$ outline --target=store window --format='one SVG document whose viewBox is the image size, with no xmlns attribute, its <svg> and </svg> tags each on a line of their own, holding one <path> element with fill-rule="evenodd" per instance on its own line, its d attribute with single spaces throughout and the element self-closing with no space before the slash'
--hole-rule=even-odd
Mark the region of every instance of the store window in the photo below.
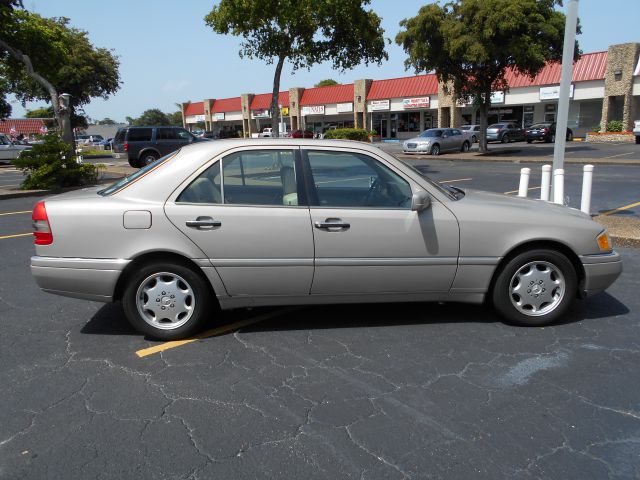
<svg viewBox="0 0 640 480">
<path fill-rule="evenodd" d="M 523 109 L 523 126 L 526 128 L 534 124 L 534 106 L 524 106 Z"/>
<path fill-rule="evenodd" d="M 555 103 L 553 104 L 546 104 L 545 107 L 545 111 L 544 122 L 548 123 L 552 123 L 556 121 L 556 105 Z"/>
<path fill-rule="evenodd" d="M 405 113 L 399 113 L 398 115 L 397 132 L 420 132 L 420 112 L 407 112 Z"/>
</svg>

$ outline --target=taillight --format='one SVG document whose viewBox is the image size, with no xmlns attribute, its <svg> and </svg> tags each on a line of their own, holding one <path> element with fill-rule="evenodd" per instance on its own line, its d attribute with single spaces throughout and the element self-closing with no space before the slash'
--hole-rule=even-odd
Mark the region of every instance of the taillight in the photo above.
<svg viewBox="0 0 640 480">
<path fill-rule="evenodd" d="M 543 128 L 542 132 L 543 131 L 545 133 L 546 133 L 550 130 L 547 128 Z"/>
<path fill-rule="evenodd" d="M 44 201 L 39 201 L 34 207 L 32 215 L 34 233 L 34 244 L 39 245 L 49 245 L 53 243 L 53 236 L 48 219 Z"/>
<path fill-rule="evenodd" d="M 127 152 L 128 152 L 129 148 L 129 146 L 128 142 L 125 142 L 123 145 L 124 151 Z"/>
</svg>

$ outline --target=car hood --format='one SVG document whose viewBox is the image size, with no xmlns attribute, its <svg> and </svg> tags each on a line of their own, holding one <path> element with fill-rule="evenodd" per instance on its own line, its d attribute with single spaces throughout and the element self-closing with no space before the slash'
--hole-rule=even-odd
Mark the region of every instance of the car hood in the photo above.
<svg viewBox="0 0 640 480">
<path fill-rule="evenodd" d="M 413 137 L 415 138 L 408 139 L 403 142 L 405 143 L 426 143 L 432 141 L 432 140 L 437 137 Z"/>
<path fill-rule="evenodd" d="M 503 209 L 508 210 L 514 213 L 521 211 L 523 216 L 538 215 L 559 215 L 590 220 L 591 216 L 577 209 L 533 198 L 526 198 L 472 189 L 464 189 L 465 195 L 463 201 L 476 204 L 481 207 L 498 210 Z"/>
</svg>

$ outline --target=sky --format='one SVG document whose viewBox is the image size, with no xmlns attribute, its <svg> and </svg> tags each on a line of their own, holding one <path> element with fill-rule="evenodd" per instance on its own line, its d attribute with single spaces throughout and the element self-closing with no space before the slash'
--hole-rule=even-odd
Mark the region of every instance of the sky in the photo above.
<svg viewBox="0 0 640 480">
<path fill-rule="evenodd" d="M 159 108 L 167 113 L 177 110 L 175 103 L 237 96 L 243 93 L 263 93 L 271 91 L 275 66 L 266 64 L 260 60 L 240 59 L 238 53 L 241 40 L 237 37 L 217 35 L 202 20 L 216 2 L 212 0 L 188 0 L 180 2 L 173 0 L 24 0 L 24 7 L 45 17 L 68 17 L 72 26 L 85 30 L 96 47 L 110 48 L 120 61 L 121 89 L 107 100 L 95 99 L 84 110 L 95 121 L 106 117 L 123 122 L 126 116 L 137 117 L 146 109 Z M 612 44 L 640 41 L 637 18 L 639 0 L 581 0 L 579 14 L 583 33 L 577 38 L 584 53 L 606 50 Z M 405 70 L 404 63 L 406 55 L 393 41 L 387 48 L 389 60 L 380 65 L 361 66 L 345 72 L 334 71 L 329 63 L 314 66 L 310 71 L 298 69 L 293 76 L 291 66 L 286 65 L 281 76 L 281 91 L 293 87 L 311 87 L 321 79 L 332 78 L 341 83 L 350 83 L 359 78 L 383 79 L 410 75 L 415 72 Z M 422 0 L 372 0 L 371 7 L 382 19 L 385 36 L 393 40 L 400 29 L 399 23 L 402 19 L 414 16 L 422 5 L 433 2 Z M 13 118 L 24 116 L 24 109 L 17 101 L 13 106 Z M 45 105 L 28 103 L 27 108 Z"/>
</svg>

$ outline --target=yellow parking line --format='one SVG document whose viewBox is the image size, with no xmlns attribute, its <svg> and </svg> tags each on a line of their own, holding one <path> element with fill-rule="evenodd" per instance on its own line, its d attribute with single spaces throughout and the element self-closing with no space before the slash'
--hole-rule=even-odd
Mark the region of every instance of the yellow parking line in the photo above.
<svg viewBox="0 0 640 480">
<path fill-rule="evenodd" d="M 469 181 L 473 179 L 471 178 L 460 178 L 462 179 L 458 179 L 446 180 L 438 182 L 439 183 L 443 184 L 444 183 L 451 183 L 465 181 Z"/>
<path fill-rule="evenodd" d="M 8 212 L 0 213 L 0 216 L 14 215 L 19 214 L 23 214 L 32 213 L 32 210 L 29 210 L 25 211 L 20 211 Z"/>
<path fill-rule="evenodd" d="M 640 206 L 640 202 L 636 202 L 636 203 L 631 204 L 613 209 L 603 213 L 601 215 L 605 216 L 609 215 L 625 210 L 639 206 Z"/>
<path fill-rule="evenodd" d="M 5 239 L 20 237 L 34 235 L 31 233 L 23 233 L 21 234 L 17 234 L 2 236 L 0 236 L 0 240 Z"/>
<path fill-rule="evenodd" d="M 272 318 L 290 312 L 301 309 L 301 307 L 286 308 L 236 322 L 228 325 L 224 325 L 204 332 L 192 338 L 183 340 L 171 341 L 136 351 L 136 355 L 141 358 L 170 349 L 211 337 L 217 336 L 249 326 Z"/>
<path fill-rule="evenodd" d="M 508 192 L 504 192 L 504 194 L 509 194 L 518 193 L 519 191 L 519 189 L 515 190 L 509 191 Z M 534 190 L 541 189 L 541 186 L 536 186 L 538 187 L 529 187 L 528 190 Z"/>
</svg>

